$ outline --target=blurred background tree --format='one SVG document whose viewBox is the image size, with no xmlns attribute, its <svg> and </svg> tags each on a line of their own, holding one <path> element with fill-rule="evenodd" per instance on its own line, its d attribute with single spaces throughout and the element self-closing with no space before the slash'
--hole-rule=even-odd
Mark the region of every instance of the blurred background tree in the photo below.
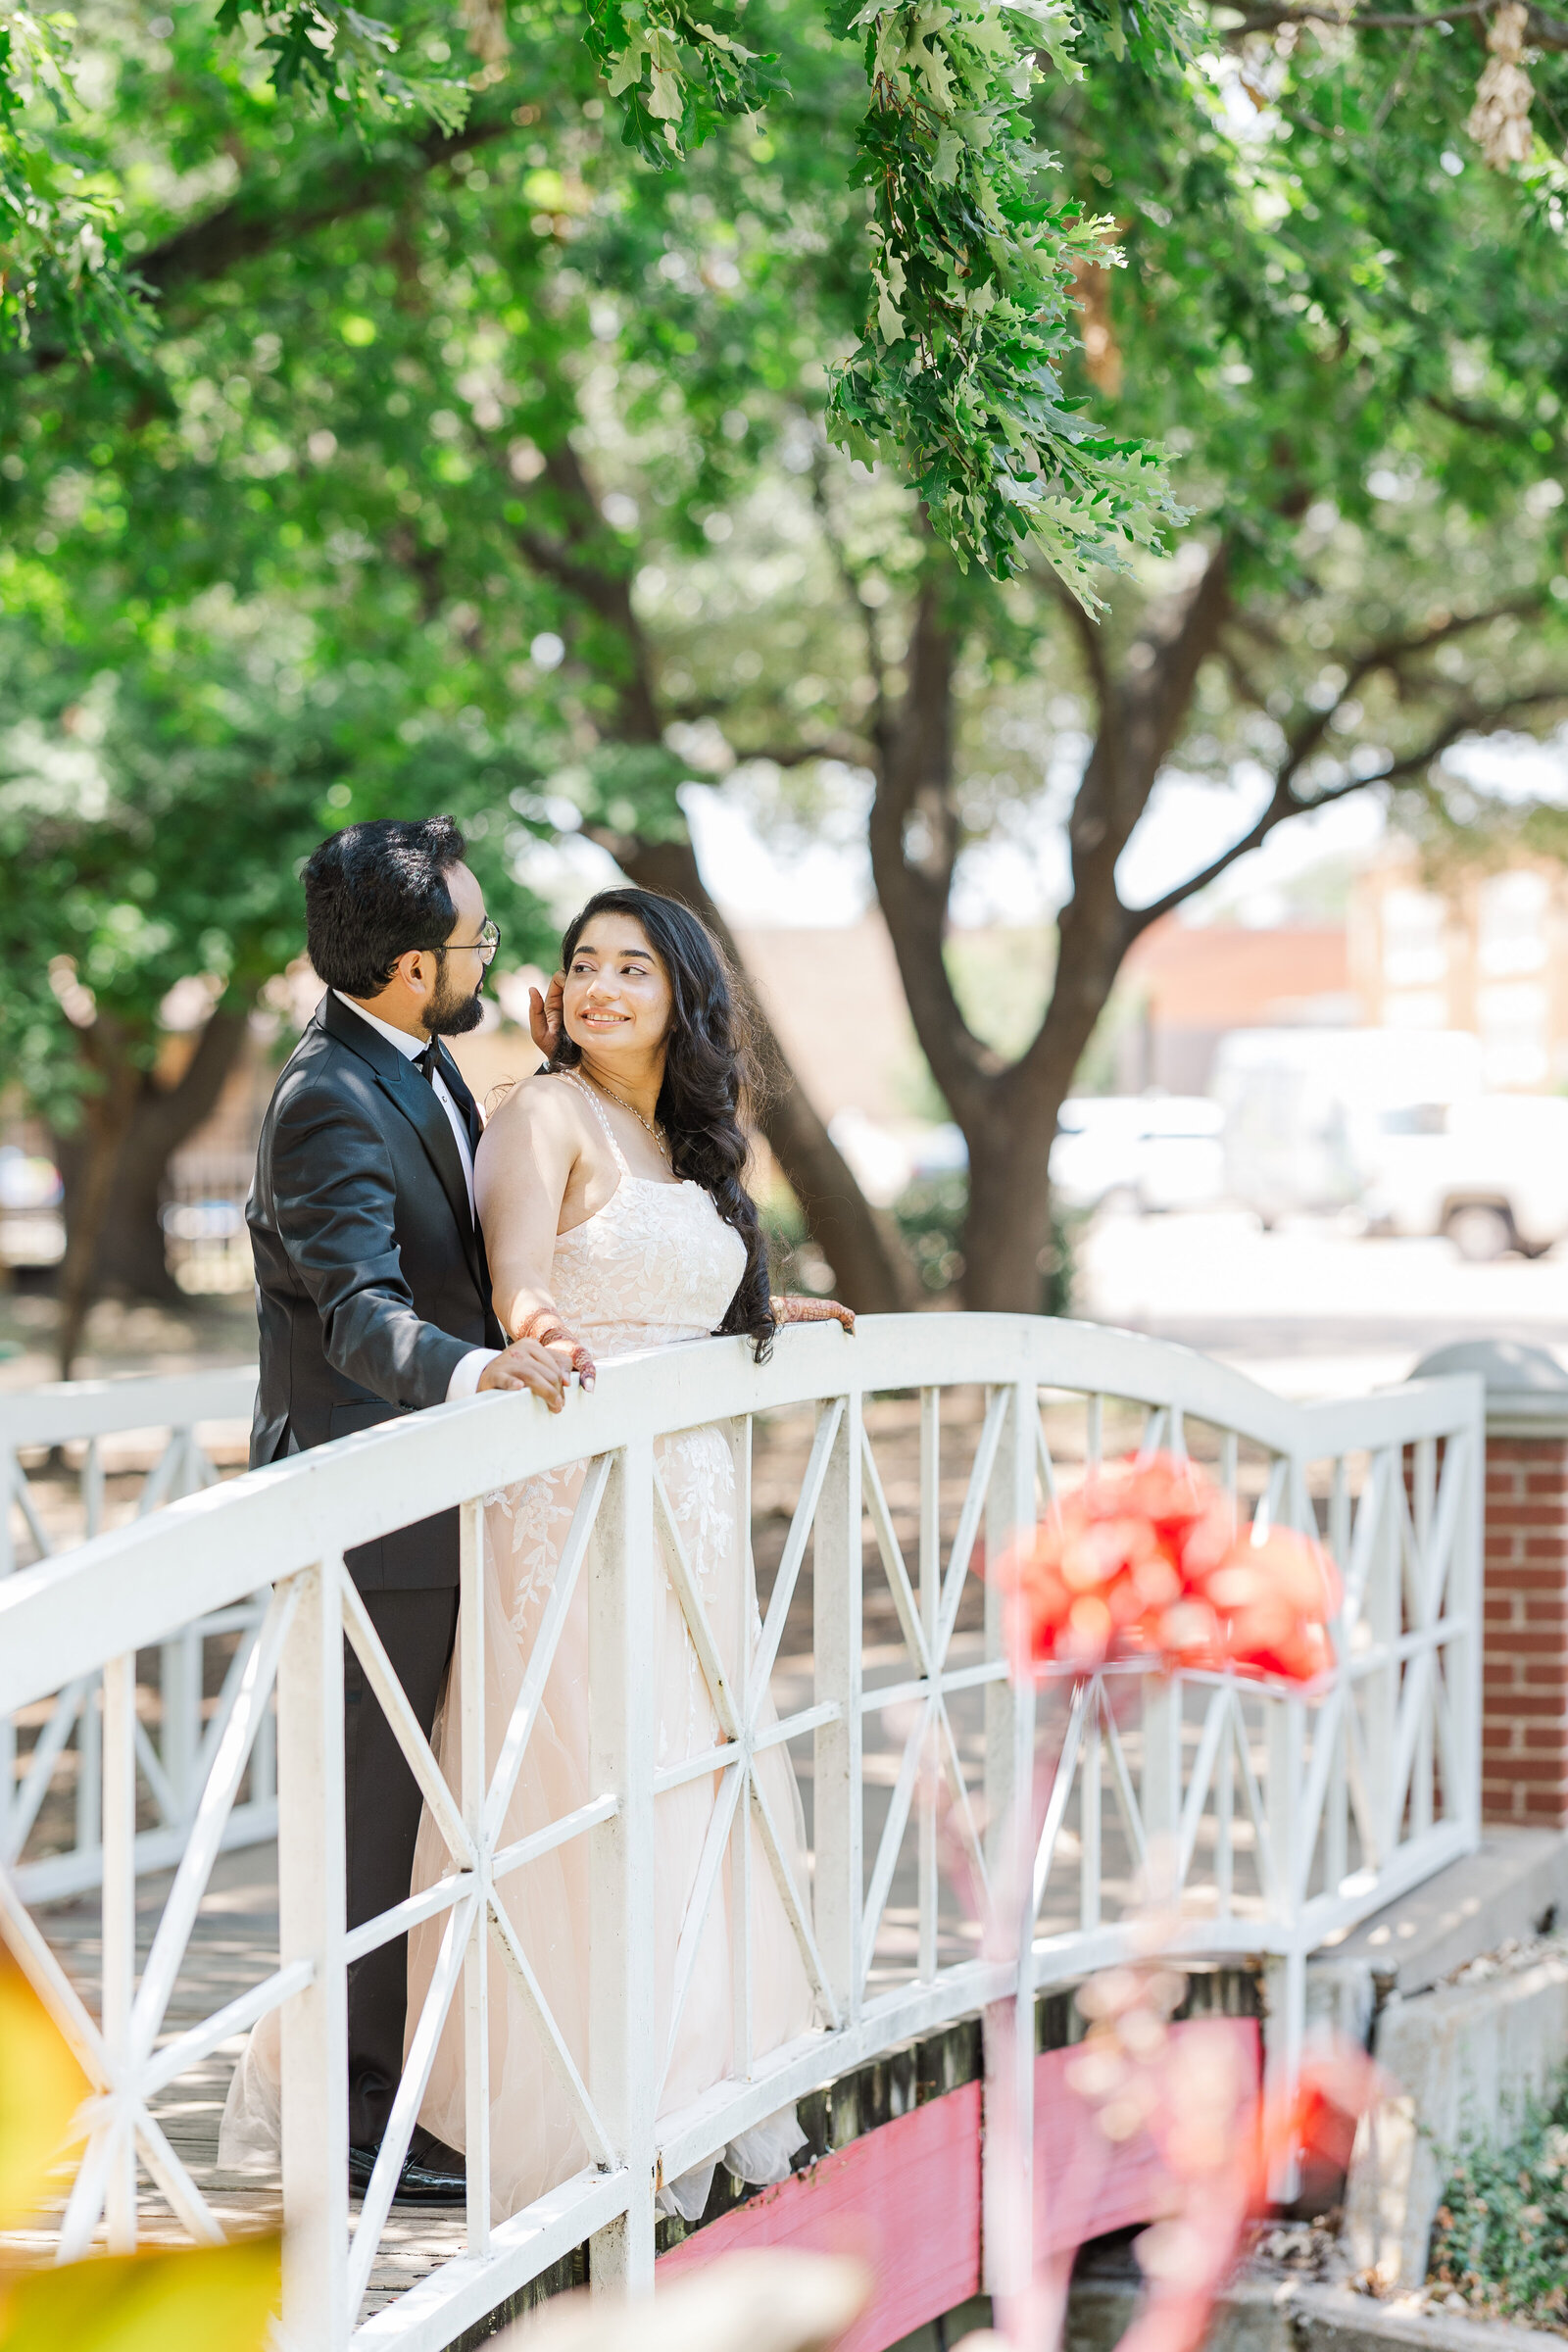
<svg viewBox="0 0 1568 2352">
<path fill-rule="evenodd" d="M 872 869 L 924 1059 L 969 1149 L 967 1216 L 943 1252 L 971 1306 L 1035 1307 L 1055 1262 L 1046 1167 L 1057 1113 L 1134 938 L 1281 823 L 1346 794 L 1424 782 L 1464 736 L 1555 725 L 1568 699 L 1564 606 L 1560 173 L 1544 143 L 1493 162 L 1467 129 L 1487 57 L 1485 21 L 1198 15 L 1188 59 L 1089 14 L 1077 38 L 1084 75 L 1036 86 L 1037 131 L 1084 207 L 1112 210 L 1128 267 L 1078 267 L 1083 351 L 1069 385 L 1126 440 L 1164 440 L 1192 519 L 1167 560 L 1142 554 L 1092 622 L 1041 557 L 1004 585 L 954 561 L 899 468 L 851 466 L 826 436 L 827 364 L 854 353 L 867 308 L 866 200 L 843 168 L 865 103 L 860 64 L 811 11 L 750 0 L 747 36 L 789 84 L 765 117 L 723 119 L 675 174 L 629 152 L 575 22 L 514 7 L 502 78 L 482 81 L 461 129 L 383 123 L 357 146 L 219 59 L 201 10 L 94 26 L 91 133 L 106 156 L 149 155 L 125 227 L 160 308 L 156 350 L 13 366 L 5 383 L 0 654 L 8 700 L 7 860 L 56 852 L 42 895 L 20 863 L 0 967 L 26 1019 L 33 1096 L 109 1102 L 89 1046 L 113 971 L 146 968 L 133 1060 L 145 1072 L 174 979 L 222 979 L 212 1017 L 234 1018 L 300 945 L 294 858 L 343 815 L 443 806 L 484 819 L 495 894 L 526 837 L 583 838 L 725 925 L 704 885 L 680 794 L 688 778 L 718 785 L 774 828 L 811 827 L 833 801 L 866 802 Z M 1004 1034 L 954 967 L 951 905 L 971 852 L 1066 842 L 1067 882 L 1036 1024 Z M 773 1083 L 760 1124 L 843 1294 L 863 1309 L 903 1304 L 917 1280 L 895 1227 L 865 1200 L 774 1039 L 763 1034 Z M 1233 794 L 1234 841 L 1151 906 L 1128 901 L 1124 856 L 1161 779 L 1180 771 Z M 120 816 L 40 823 L 51 773 L 116 777 Z M 1564 73 L 1555 19 L 1532 13 L 1536 120 L 1559 143 Z M 167 869 L 112 847 L 113 824 L 169 840 Z M 425 29 L 421 55 L 445 74 L 457 34 Z M 215 880 L 203 913 L 175 886 L 197 864 Z M 78 863 L 104 912 L 67 914 Z M 256 864 L 223 846 L 247 803 Z"/>
<path fill-rule="evenodd" d="M 0 901 L 0 986 L 10 1072 L 52 1124 L 65 1182 L 68 1240 L 57 1348 L 68 1377 L 90 1302 L 107 1289 L 130 1298 L 174 1298 L 158 1211 L 168 1158 L 213 1109 L 266 986 L 301 952 L 300 863 L 323 832 L 362 809 L 410 814 L 449 807 L 472 829 L 471 857 L 514 954 L 548 953 L 549 930 L 534 895 L 518 886 L 492 809 L 531 763 L 470 715 L 433 715 L 416 676 L 340 645 L 323 650 L 285 609 L 236 606 L 216 591 L 166 625 L 122 625 L 83 647 L 60 641 L 44 612 L 11 613 L 0 679 L 0 851 L 8 880 Z M 186 1032 L 193 1048 L 173 1077 L 159 1068 L 172 1033 Z"/>
</svg>

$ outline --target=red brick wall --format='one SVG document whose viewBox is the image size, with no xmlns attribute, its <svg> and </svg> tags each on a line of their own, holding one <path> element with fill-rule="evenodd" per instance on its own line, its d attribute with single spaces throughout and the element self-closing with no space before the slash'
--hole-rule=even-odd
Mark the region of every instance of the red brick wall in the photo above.
<svg viewBox="0 0 1568 2352">
<path fill-rule="evenodd" d="M 1495 1437 L 1488 1440 L 1485 1543 L 1482 1803 L 1485 1820 L 1546 1827 L 1568 1825 L 1568 1440 Z"/>
</svg>

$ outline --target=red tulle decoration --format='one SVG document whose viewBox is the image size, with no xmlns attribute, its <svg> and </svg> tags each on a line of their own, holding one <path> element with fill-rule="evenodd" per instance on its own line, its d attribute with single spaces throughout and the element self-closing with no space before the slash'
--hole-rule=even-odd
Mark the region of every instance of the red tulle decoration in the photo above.
<svg viewBox="0 0 1568 2352">
<path fill-rule="evenodd" d="M 1257 1538 L 1238 1526 L 1232 1501 L 1203 1471 L 1184 1460 L 1158 1454 L 1144 1462 L 1130 1459 L 1093 1472 L 1053 1518 L 1001 1559 L 993 1572 L 1012 1596 L 1014 1649 L 1019 1662 L 1054 1663 L 1089 1672 L 1117 1657 L 1153 1657 L 1169 1672 L 1182 1668 L 1229 1669 L 1249 1676 L 1310 1684 L 1333 1664 L 1327 1628 L 1342 1600 L 1338 1574 L 1320 1543 L 1282 1528 Z"/>
</svg>

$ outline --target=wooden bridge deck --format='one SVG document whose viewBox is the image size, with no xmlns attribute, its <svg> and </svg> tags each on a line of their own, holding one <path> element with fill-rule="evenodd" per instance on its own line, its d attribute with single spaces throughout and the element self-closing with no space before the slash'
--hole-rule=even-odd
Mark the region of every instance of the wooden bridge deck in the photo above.
<svg viewBox="0 0 1568 2352">
<path fill-rule="evenodd" d="M 166 2041 L 217 2010 L 277 1966 L 278 1925 L 275 1847 L 264 1845 L 220 1856 L 168 2011 Z M 225 2230 L 240 2232 L 281 2224 L 281 2198 L 277 2179 L 225 2173 L 218 2165 L 219 2128 L 227 2088 L 245 2037 L 237 2036 L 193 2068 L 152 2103 L 157 2118 Z M 463 2245 L 462 2213 L 397 2208 L 386 2227 L 364 2316 L 389 2301 Z M 39 1908 L 36 1918 L 90 2010 L 97 2008 L 101 1923 L 95 1895 Z M 188 2242 L 159 2194 L 144 2178 L 139 2186 L 139 2230 L 147 2243 Z M 138 1884 L 138 1959 L 144 1960 L 172 1878 L 165 1873 Z M 20 2251 L 47 2253 L 63 2208 L 63 2199 L 29 2230 L 7 2238 Z"/>
</svg>

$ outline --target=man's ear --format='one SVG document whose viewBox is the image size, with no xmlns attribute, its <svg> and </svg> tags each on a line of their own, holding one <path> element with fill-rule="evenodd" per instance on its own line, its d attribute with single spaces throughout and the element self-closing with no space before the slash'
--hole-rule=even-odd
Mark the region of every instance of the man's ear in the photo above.
<svg viewBox="0 0 1568 2352">
<path fill-rule="evenodd" d="M 397 968 L 407 987 L 416 996 L 426 996 L 433 992 L 435 981 L 425 977 L 424 962 L 428 951 L 410 951 L 397 959 Z"/>
</svg>

